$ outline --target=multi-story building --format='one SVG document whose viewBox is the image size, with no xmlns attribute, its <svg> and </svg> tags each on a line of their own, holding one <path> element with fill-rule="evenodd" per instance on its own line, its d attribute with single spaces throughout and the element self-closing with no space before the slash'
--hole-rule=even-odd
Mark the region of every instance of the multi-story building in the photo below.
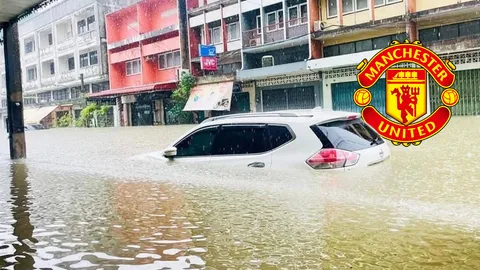
<svg viewBox="0 0 480 270">
<path fill-rule="evenodd" d="M 0 77 L 1 75 L 0 82 L 0 130 L 4 131 L 5 130 L 6 131 L 7 106 L 6 93 L 6 86 L 5 65 L 5 61 L 3 51 L 3 45 L 0 45 Z M 1 33 L 0 37 L 4 35 L 2 34 Z"/>
<path fill-rule="evenodd" d="M 123 126 L 129 126 L 163 124 L 170 121 L 166 113 L 171 93 L 176 87 L 178 79 L 178 72 L 182 63 L 182 53 L 189 53 L 180 51 L 181 46 L 179 26 L 179 12 L 177 1 L 165 0 L 144 0 L 106 15 L 106 19 L 110 86 L 110 90 L 101 93 L 91 94 L 89 98 L 115 98 L 120 106 Z"/>
<path fill-rule="evenodd" d="M 187 0 L 189 30 L 189 42 L 191 65 L 190 71 L 197 77 L 197 83 L 200 85 L 208 84 L 204 89 L 214 90 L 225 86 L 225 83 L 229 83 L 228 87 L 232 88 L 232 94 L 230 108 L 229 112 L 212 110 L 210 115 L 214 116 L 226 113 L 232 113 L 249 112 L 254 105 L 254 92 L 246 88 L 242 87 L 241 83 L 235 80 L 236 71 L 242 69 L 242 60 L 241 56 L 242 42 L 240 26 L 239 5 L 237 1 Z M 211 45 L 215 46 L 217 55 L 217 71 L 202 70 L 199 49 L 199 44 L 206 45 Z"/>
<path fill-rule="evenodd" d="M 69 112 L 78 117 L 80 110 L 85 106 L 85 102 L 79 102 L 84 94 L 99 92 L 109 88 L 104 15 L 132 1 L 124 0 L 66 0 L 55 5 L 50 6 L 38 13 L 34 14 L 19 22 L 19 39 L 21 58 L 25 112 L 25 117 L 41 118 L 41 115 L 33 116 L 40 111 L 49 119 L 46 124 L 50 125 L 54 123 L 56 119 Z M 45 109 L 39 110 L 38 107 L 49 107 L 49 110 Z"/>
<path fill-rule="evenodd" d="M 243 86 L 253 89 L 255 104 L 253 110 L 266 111 L 289 109 L 305 109 L 323 105 L 323 96 L 320 81 L 321 77 L 319 73 L 311 71 L 306 68 L 306 61 L 318 57 L 317 44 L 310 39 L 310 34 L 313 28 L 313 24 L 320 9 L 318 3 L 312 0 L 270 0 L 266 1 L 256 0 L 242 0 L 237 4 L 240 15 L 240 27 L 242 34 L 242 69 L 237 72 L 237 80 L 243 81 Z"/>
<path fill-rule="evenodd" d="M 309 70 L 322 73 L 322 85 L 325 107 L 353 111 L 361 110 L 352 101 L 352 95 L 359 86 L 356 80 L 356 66 L 365 58 L 369 59 L 378 51 L 388 46 L 392 40 L 420 40 L 424 46 L 431 49 L 442 57 L 451 60 L 456 66 L 456 83 L 452 86 L 460 92 L 460 103 L 451 109 L 454 115 L 480 115 L 480 88 L 476 86 L 480 77 L 480 22 L 478 18 L 480 2 L 471 0 L 443 0 L 439 1 L 423 0 L 358 0 L 352 1 L 318 0 L 318 4 L 322 7 L 314 26 L 312 41 L 321 43 L 323 58 L 308 61 L 307 66 Z M 441 88 L 430 78 L 428 82 L 428 113 L 437 108 L 441 103 L 440 98 Z M 373 98 L 372 104 L 385 111 L 385 80 L 383 77 L 371 90 Z"/>
</svg>

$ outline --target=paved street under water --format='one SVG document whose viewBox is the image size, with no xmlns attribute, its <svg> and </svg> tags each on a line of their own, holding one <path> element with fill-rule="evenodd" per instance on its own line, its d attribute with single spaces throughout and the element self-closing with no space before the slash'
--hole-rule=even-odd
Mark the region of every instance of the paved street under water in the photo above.
<svg viewBox="0 0 480 270">
<path fill-rule="evenodd" d="M 57 129 L 27 132 L 28 160 L 12 162 L 8 159 L 8 142 L 4 134 L 0 146 L 0 269 L 17 269 L 199 269 L 429 269 L 474 269 L 480 266 L 480 169 L 477 162 L 480 151 L 480 117 L 457 117 L 437 136 L 424 142 L 420 147 L 391 147 L 393 156 L 389 161 L 367 169 L 338 174 L 319 172 L 315 174 L 288 171 L 274 172 L 252 169 L 203 168 L 196 166 L 172 166 L 155 161 L 135 158 L 161 149 L 191 127 L 185 126 L 91 129 Z"/>
</svg>

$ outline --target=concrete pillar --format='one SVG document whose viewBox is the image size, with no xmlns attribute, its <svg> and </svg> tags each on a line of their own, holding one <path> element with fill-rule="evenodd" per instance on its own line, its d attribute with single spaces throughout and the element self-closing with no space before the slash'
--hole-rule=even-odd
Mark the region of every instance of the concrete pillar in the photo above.
<svg viewBox="0 0 480 270">
<path fill-rule="evenodd" d="M 325 109 L 333 109 L 332 95 L 331 88 L 331 82 L 325 82 L 325 79 L 322 80 L 323 84 L 323 104 Z"/>
<path fill-rule="evenodd" d="M 24 129 L 23 101 L 22 80 L 22 72 L 20 60 L 20 52 L 18 32 L 18 23 L 6 24 L 3 27 L 4 51 L 5 58 L 6 80 L 8 123 L 10 154 L 10 159 L 17 159 L 26 158 L 26 147 Z"/>
<path fill-rule="evenodd" d="M 339 25 L 343 26 L 343 4 L 342 0 L 337 0 L 337 11 L 338 21 Z"/>
<path fill-rule="evenodd" d="M 319 3 L 321 1 L 315 0 L 309 0 L 308 3 L 308 7 L 309 29 L 311 33 L 315 32 L 315 26 L 314 28 L 315 21 L 320 21 L 320 8 Z M 310 49 L 311 55 L 310 53 L 311 58 L 309 59 L 315 59 L 322 58 L 323 56 L 323 42 L 320 40 L 311 39 L 310 42 Z"/>
<path fill-rule="evenodd" d="M 130 103 L 125 103 L 123 104 L 124 122 L 124 126 L 131 126 L 131 116 L 130 107 L 131 109 Z"/>
<path fill-rule="evenodd" d="M 220 5 L 221 23 L 222 32 L 223 42 L 223 51 L 226 52 L 228 51 L 227 47 L 228 39 L 228 35 L 226 21 L 223 14 L 223 5 Z"/>
</svg>

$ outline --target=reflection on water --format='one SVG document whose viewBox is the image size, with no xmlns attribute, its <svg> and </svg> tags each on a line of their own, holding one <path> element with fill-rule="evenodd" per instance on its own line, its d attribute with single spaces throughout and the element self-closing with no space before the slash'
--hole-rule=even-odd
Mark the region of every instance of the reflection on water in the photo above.
<svg viewBox="0 0 480 270">
<path fill-rule="evenodd" d="M 344 173 L 306 173 L 289 171 L 275 172 L 237 168 L 203 168 L 192 165 L 173 166 L 161 163 L 144 155 L 160 150 L 191 127 L 182 126 L 108 129 L 64 129 L 28 132 L 28 160 L 13 163 L 8 160 L 7 140 L 0 143 L 0 269 L 163 269 L 205 268 L 212 269 L 351 269 L 365 268 L 370 269 L 476 269 L 480 263 L 480 255 L 476 252 L 480 247 L 480 196 L 480 175 L 476 157 L 480 151 L 480 117 L 467 118 L 454 118 L 442 133 L 415 148 L 392 147 L 393 156 L 388 162 L 363 170 Z"/>
</svg>

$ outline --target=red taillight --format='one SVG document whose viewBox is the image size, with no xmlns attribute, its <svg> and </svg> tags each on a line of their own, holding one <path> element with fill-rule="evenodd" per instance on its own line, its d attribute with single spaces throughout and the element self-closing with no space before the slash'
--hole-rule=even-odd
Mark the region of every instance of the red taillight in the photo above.
<svg viewBox="0 0 480 270">
<path fill-rule="evenodd" d="M 358 118 L 358 116 L 356 115 L 352 115 L 347 117 L 348 120 L 352 120 Z"/>
<path fill-rule="evenodd" d="M 333 169 L 352 166 L 356 164 L 360 158 L 360 154 L 343 150 L 335 149 L 323 149 L 308 159 L 307 162 L 313 169 Z"/>
</svg>

